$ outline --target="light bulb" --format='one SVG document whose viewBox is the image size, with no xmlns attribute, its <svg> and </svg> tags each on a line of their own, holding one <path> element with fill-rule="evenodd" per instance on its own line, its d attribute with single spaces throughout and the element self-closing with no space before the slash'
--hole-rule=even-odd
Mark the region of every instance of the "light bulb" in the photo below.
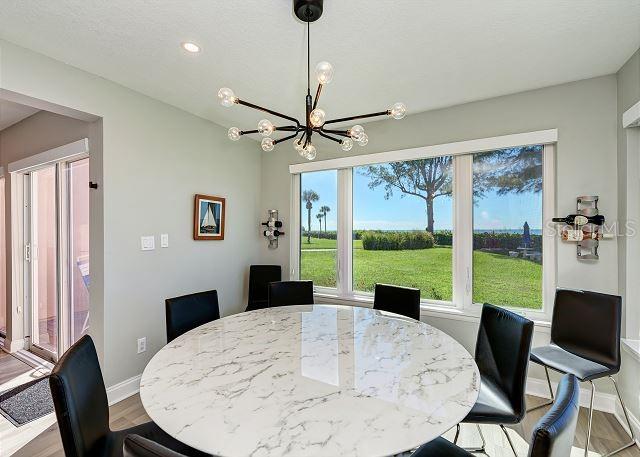
<svg viewBox="0 0 640 457">
<path fill-rule="evenodd" d="M 365 133 L 363 133 L 357 140 L 358 144 L 361 146 L 366 146 L 369 140 L 368 139 L 368 135 Z"/>
<path fill-rule="evenodd" d="M 313 144 L 309 143 L 306 148 L 305 155 L 306 158 L 310 161 L 315 159 L 317 154 L 316 148 Z"/>
<path fill-rule="evenodd" d="M 294 147 L 295 151 L 299 153 L 299 155 L 303 156 L 304 158 L 304 153 L 305 151 L 302 143 L 298 141 L 294 141 Z"/>
<path fill-rule="evenodd" d="M 323 85 L 328 84 L 332 81 L 333 77 L 333 73 L 334 71 L 332 66 L 329 62 L 324 61 L 317 63 L 316 69 L 316 73 L 319 83 Z"/>
<path fill-rule="evenodd" d="M 266 137 L 262 140 L 261 144 L 263 151 L 268 152 L 273 151 L 274 147 L 274 141 L 272 138 Z"/>
<path fill-rule="evenodd" d="M 346 152 L 351 150 L 353 146 L 353 140 L 350 138 L 344 138 L 341 142 L 341 149 Z"/>
<path fill-rule="evenodd" d="M 405 104 L 400 102 L 398 102 L 393 105 L 390 110 L 390 115 L 395 119 L 399 120 L 405 117 L 407 109 Z"/>
<path fill-rule="evenodd" d="M 272 123 L 268 120 L 266 119 L 262 119 L 258 124 L 257 128 L 259 133 L 264 136 L 269 136 L 274 132 L 275 128 Z"/>
<path fill-rule="evenodd" d="M 236 127 L 231 127 L 228 131 L 228 136 L 232 141 L 236 141 L 240 139 L 241 135 L 240 133 L 240 129 Z"/>
<path fill-rule="evenodd" d="M 232 90 L 228 88 L 221 88 L 218 93 L 218 97 L 222 106 L 229 107 L 236 103 L 237 98 Z"/>
<path fill-rule="evenodd" d="M 358 141 L 359 137 L 364 134 L 364 128 L 360 125 L 354 125 L 350 130 L 350 135 L 354 140 Z"/>
<path fill-rule="evenodd" d="M 310 122 L 314 127 L 318 127 L 322 126 L 325 122 L 326 116 L 325 111 L 319 108 L 315 108 L 310 114 Z"/>
</svg>

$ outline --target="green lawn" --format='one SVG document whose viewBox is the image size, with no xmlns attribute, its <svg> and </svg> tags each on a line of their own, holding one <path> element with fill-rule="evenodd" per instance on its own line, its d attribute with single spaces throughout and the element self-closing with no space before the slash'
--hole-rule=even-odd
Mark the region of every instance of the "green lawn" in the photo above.
<svg viewBox="0 0 640 457">
<path fill-rule="evenodd" d="M 337 240 L 326 239 L 310 238 L 311 243 L 307 243 L 307 238 L 303 237 L 301 240 L 301 250 L 318 249 L 335 249 L 337 246 Z M 353 240 L 353 245 L 354 249 L 362 249 L 362 240 Z"/>
<path fill-rule="evenodd" d="M 363 250 L 359 241 L 354 241 L 354 290 L 373 292 L 375 282 L 388 283 L 420 288 L 422 298 L 441 300 L 452 300 L 452 249 L 447 247 L 439 247 L 423 250 L 391 251 L 373 251 Z M 542 298 L 542 266 L 527 260 L 479 251 L 474 251 L 474 283 L 473 298 L 475 302 L 487 302 L 502 305 L 537 309 L 541 308 Z M 336 251 L 311 251 L 307 249 L 329 249 L 335 246 L 335 240 L 312 240 L 310 247 L 303 238 L 301 258 L 301 278 L 313 280 L 317 286 L 336 287 L 336 275 L 335 271 Z"/>
</svg>

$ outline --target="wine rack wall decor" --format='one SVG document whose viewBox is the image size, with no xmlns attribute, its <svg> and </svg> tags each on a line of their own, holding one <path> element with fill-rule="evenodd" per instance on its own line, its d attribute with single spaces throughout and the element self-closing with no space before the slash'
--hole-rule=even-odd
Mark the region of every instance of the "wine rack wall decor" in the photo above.
<svg viewBox="0 0 640 457">
<path fill-rule="evenodd" d="M 263 230 L 263 234 L 269 241 L 269 245 L 268 245 L 270 249 L 276 249 L 278 246 L 278 237 L 286 234 L 280 230 L 284 224 L 278 218 L 278 210 L 268 210 L 268 218 L 266 222 L 262 222 L 261 225 L 267 228 Z"/>
<path fill-rule="evenodd" d="M 561 237 L 563 241 L 571 242 L 575 242 L 577 246 L 577 256 L 579 260 L 597 260 L 599 257 L 598 253 L 599 243 L 601 239 L 613 238 L 604 232 L 603 227 L 605 220 L 604 216 L 599 214 L 598 203 L 598 196 L 578 196 L 577 200 L 576 213 L 560 218 L 552 218 L 553 222 L 564 224 L 561 231 Z"/>
</svg>

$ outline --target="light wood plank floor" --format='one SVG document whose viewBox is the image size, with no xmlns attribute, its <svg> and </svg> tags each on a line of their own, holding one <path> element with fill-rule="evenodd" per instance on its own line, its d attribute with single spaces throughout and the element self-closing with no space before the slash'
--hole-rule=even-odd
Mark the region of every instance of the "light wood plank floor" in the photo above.
<svg viewBox="0 0 640 457">
<path fill-rule="evenodd" d="M 16 429 L 0 415 L 0 455 L 5 456 L 13 455 L 17 457 L 64 457 L 58 428 L 53 414 L 32 423 Z M 594 423 L 590 456 L 596 457 L 616 448 L 628 439 L 618 421 L 610 414 L 595 411 L 594 416 Z M 123 429 L 149 420 L 137 394 L 110 407 L 110 421 L 112 429 Z M 12 387 L 21 379 L 27 380 L 41 375 L 22 362 L 0 351 L 0 391 L 4 390 L 10 381 Z M 541 409 L 530 413 L 517 429 L 509 429 L 509 433 L 516 446 L 520 456 L 526 456 L 528 448 L 527 441 L 531 430 L 536 421 L 544 414 L 545 410 Z M 483 426 L 483 432 L 487 441 L 487 453 L 494 457 L 513 457 L 505 437 L 497 426 Z M 587 411 L 582 407 L 571 457 L 582 457 L 587 425 Z M 459 444 L 466 446 L 479 445 L 480 441 L 475 426 L 464 424 Z M 617 455 L 620 457 L 640 457 L 640 449 L 632 448 Z M 533 406 L 544 400 L 529 396 L 528 400 Z M 2 443 L 12 441 L 12 449 L 5 447 L 3 452 Z M 22 443 L 17 443 L 12 437 L 22 434 Z M 453 439 L 454 429 L 445 434 L 446 438 Z"/>
</svg>

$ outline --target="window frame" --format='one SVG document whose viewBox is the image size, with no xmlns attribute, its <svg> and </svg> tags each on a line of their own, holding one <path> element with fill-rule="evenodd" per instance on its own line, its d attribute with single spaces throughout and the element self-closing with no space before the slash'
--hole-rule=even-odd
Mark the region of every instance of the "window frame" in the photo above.
<svg viewBox="0 0 640 457">
<path fill-rule="evenodd" d="M 291 183 L 290 276 L 292 280 L 299 279 L 300 261 L 300 186 L 302 173 L 327 170 L 337 170 L 337 237 L 336 288 L 314 287 L 314 293 L 318 298 L 328 302 L 370 305 L 373 301 L 373 293 L 353 291 L 353 261 L 352 238 L 353 210 L 353 169 L 359 166 L 446 156 L 453 156 L 453 207 L 452 286 L 453 296 L 451 302 L 426 299 L 421 299 L 421 309 L 427 312 L 474 318 L 480 316 L 481 304 L 472 301 L 473 287 L 473 154 L 512 147 L 535 145 L 543 145 L 542 231 L 543 235 L 542 310 L 533 310 L 524 308 L 506 307 L 539 322 L 550 322 L 557 280 L 557 238 L 546 231 L 555 212 L 555 157 L 558 134 L 556 129 L 546 130 L 464 141 L 439 145 L 362 155 L 290 165 Z"/>
</svg>

